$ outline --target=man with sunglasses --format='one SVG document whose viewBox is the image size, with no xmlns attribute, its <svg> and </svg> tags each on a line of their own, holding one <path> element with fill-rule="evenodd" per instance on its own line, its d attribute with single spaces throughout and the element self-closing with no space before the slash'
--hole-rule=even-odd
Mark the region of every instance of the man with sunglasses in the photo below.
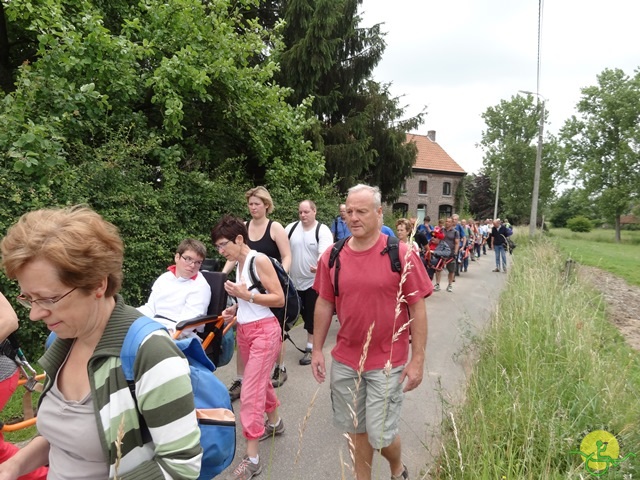
<svg viewBox="0 0 640 480">
<path fill-rule="evenodd" d="M 137 308 L 142 314 L 155 319 L 167 327 L 171 332 L 175 331 L 175 323 L 205 314 L 211 299 L 211 291 L 208 283 L 199 269 L 206 256 L 206 247 L 202 242 L 188 237 L 180 243 L 174 258 L 175 264 L 168 267 L 167 271 L 156 280 L 147 303 Z M 194 334 L 185 330 L 182 335 L 194 336 Z"/>
</svg>

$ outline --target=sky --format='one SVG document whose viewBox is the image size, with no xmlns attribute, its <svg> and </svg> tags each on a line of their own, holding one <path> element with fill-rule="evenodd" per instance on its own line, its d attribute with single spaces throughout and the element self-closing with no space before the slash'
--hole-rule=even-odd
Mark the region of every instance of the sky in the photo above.
<svg viewBox="0 0 640 480">
<path fill-rule="evenodd" d="M 467 173 L 476 173 L 482 168 L 483 152 L 477 145 L 486 126 L 480 114 L 517 94 L 519 90 L 536 91 L 538 44 L 538 0 L 364 0 L 361 9 L 361 27 L 368 27 L 381 22 L 387 45 L 383 58 L 372 74 L 376 81 L 390 84 L 391 95 L 399 97 L 407 116 L 413 116 L 426 108 L 425 122 L 415 133 L 426 135 L 428 130 L 436 130 L 436 141 Z M 630 77 L 640 66 L 640 1 L 636 0 L 547 0 L 542 6 L 541 56 L 539 93 L 545 98 L 549 118 L 544 130 L 557 135 L 565 121 L 575 114 L 582 88 L 597 84 L 597 75 L 607 68 L 620 68 Z"/>
</svg>

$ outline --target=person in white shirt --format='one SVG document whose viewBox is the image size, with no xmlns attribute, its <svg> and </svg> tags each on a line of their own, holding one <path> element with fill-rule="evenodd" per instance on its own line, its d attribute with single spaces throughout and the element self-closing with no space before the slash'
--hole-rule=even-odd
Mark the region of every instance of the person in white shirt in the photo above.
<svg viewBox="0 0 640 480">
<path fill-rule="evenodd" d="M 313 341 L 313 321 L 315 305 L 318 294 L 312 287 L 314 283 L 318 260 L 324 251 L 333 244 L 333 236 L 329 227 L 316 221 L 316 204 L 310 200 L 304 200 L 299 205 L 299 220 L 288 225 L 285 229 L 289 237 L 292 257 L 290 274 L 295 285 L 301 300 L 301 312 L 304 322 L 304 327 L 308 334 L 307 344 L 304 355 L 298 362 L 302 365 L 310 365 L 311 357 Z"/>
<path fill-rule="evenodd" d="M 187 238 L 180 243 L 174 258 L 175 264 L 170 266 L 154 283 L 147 303 L 137 308 L 141 313 L 162 323 L 171 333 L 175 332 L 175 327 L 178 322 L 206 314 L 211 298 L 211 288 L 199 269 L 206 256 L 206 248 L 203 243 L 195 239 Z M 181 336 L 197 336 L 191 331 L 185 330 Z"/>
</svg>

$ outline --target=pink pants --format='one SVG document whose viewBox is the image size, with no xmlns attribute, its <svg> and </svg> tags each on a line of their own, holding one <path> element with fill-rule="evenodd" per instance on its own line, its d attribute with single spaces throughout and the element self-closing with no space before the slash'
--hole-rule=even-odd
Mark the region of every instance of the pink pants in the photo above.
<svg viewBox="0 0 640 480">
<path fill-rule="evenodd" d="M 238 325 L 237 332 L 238 351 L 245 365 L 241 394 L 240 421 L 243 428 L 243 434 L 248 440 L 260 438 L 265 431 L 264 418 L 264 413 L 274 411 L 279 404 L 274 388 L 271 383 L 271 372 L 280 352 L 282 342 L 280 326 L 275 316 L 242 325 Z"/>
<path fill-rule="evenodd" d="M 15 392 L 19 378 L 19 372 L 17 371 L 10 377 L 0 382 L 0 410 L 3 409 L 11 396 Z M 8 442 L 5 442 L 2 434 L 0 431 L 0 464 L 3 463 L 14 455 L 19 451 L 18 447 Z M 19 477 L 18 480 L 46 480 L 48 469 L 47 467 L 39 467 L 39 468 L 28 474 Z"/>
</svg>

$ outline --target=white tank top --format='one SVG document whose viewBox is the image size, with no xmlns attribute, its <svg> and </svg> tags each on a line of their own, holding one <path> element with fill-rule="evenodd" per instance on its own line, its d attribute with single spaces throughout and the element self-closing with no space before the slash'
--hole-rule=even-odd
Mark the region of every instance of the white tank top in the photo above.
<svg viewBox="0 0 640 480">
<path fill-rule="evenodd" d="M 267 318 L 273 317 L 274 315 L 270 308 L 238 298 L 237 322 L 240 324 L 246 324 Z M 245 259 L 242 270 L 239 275 L 236 275 L 236 284 L 245 283 L 248 288 L 252 286 L 251 277 L 249 274 L 249 267 L 251 259 L 260 253 L 252 249 Z M 249 290 L 257 295 L 261 293 L 256 288 Z M 258 280 L 260 279 L 257 270 L 257 266 L 254 265 L 255 267 L 254 271 Z"/>
</svg>

